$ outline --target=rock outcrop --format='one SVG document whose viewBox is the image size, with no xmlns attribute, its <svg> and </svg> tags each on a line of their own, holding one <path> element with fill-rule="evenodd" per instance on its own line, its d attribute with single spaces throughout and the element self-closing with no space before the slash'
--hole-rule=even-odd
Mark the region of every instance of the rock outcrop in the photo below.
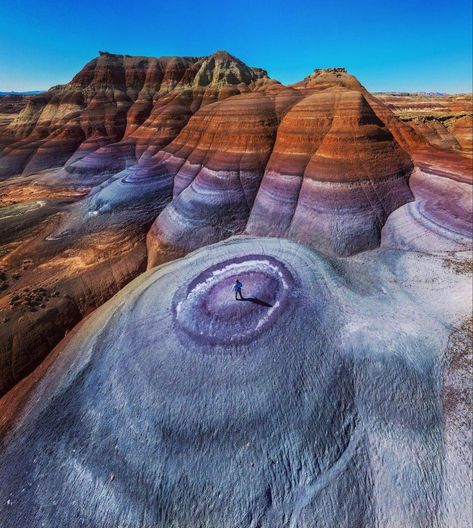
<svg viewBox="0 0 473 528">
<path fill-rule="evenodd" d="M 403 121 L 407 123 L 425 137 L 430 144 L 445 149 L 449 149 L 471 155 L 473 150 L 473 113 L 472 106 L 473 102 L 471 94 L 448 95 L 442 94 L 416 94 L 402 93 L 398 94 L 382 93 L 376 95 Z"/>
<path fill-rule="evenodd" d="M 255 235 L 285 237 L 317 247 L 331 254 L 347 255 L 379 245 L 381 229 L 390 213 L 412 199 L 407 183 L 412 167 L 409 157 L 396 140 L 383 120 L 386 110 L 376 113 L 359 82 L 341 69 L 316 71 L 303 82 L 285 89 L 266 83 L 258 91 L 219 103 L 197 114 L 174 142 L 164 148 L 167 171 L 175 174 L 174 199 L 158 217 L 148 236 L 149 267 L 179 256 L 210 241 L 217 241 L 231 234 L 245 232 Z M 233 125 L 231 116 L 236 117 L 254 106 L 250 120 L 244 117 L 242 123 Z M 212 128 L 227 122 L 227 135 L 219 138 Z M 242 135 L 249 127 L 257 133 Z M 213 134 L 211 143 L 206 136 L 207 130 Z M 198 120 L 208 121 L 206 128 Z M 197 133 L 204 128 L 204 134 Z"/>
<path fill-rule="evenodd" d="M 4 168 L 2 190 L 5 231 L 13 227 L 14 236 L 7 238 L 0 258 L 4 275 L 0 299 L 0 395 L 31 370 L 84 315 L 99 306 L 146 267 L 146 234 L 157 215 L 172 198 L 173 177 L 163 172 L 159 150 L 174 138 L 198 109 L 220 100 L 255 89 L 259 80 L 269 80 L 263 70 L 250 68 L 226 52 L 218 52 L 207 58 L 185 58 L 168 57 L 157 59 L 113 55 L 104 52 L 92 61 L 68 84 L 31 98 L 27 106 L 7 128 L 15 132 L 17 140 L 2 151 L 0 162 Z M 16 302 L 26 289 L 42 288 L 51 295 L 46 303 L 31 299 L 26 303 Z"/>
<path fill-rule="evenodd" d="M 102 52 L 68 83 L 28 99 L 28 105 L 3 129 L 8 136 L 0 156 L 0 235 L 2 239 L 0 297 L 0 394 L 7 390 L 29 372 L 79 320 L 103 303 L 147 267 L 177 258 L 199 247 L 239 234 L 290 238 L 333 255 L 349 255 L 379 246 L 381 239 L 389 247 L 411 247 L 419 230 L 426 232 L 421 212 L 429 212 L 429 231 L 437 220 L 459 227 L 462 239 L 452 247 L 465 247 L 468 206 L 462 207 L 460 219 L 448 192 L 440 208 L 432 198 L 431 183 L 417 186 L 420 207 L 407 205 L 414 199 L 408 184 L 414 161 L 422 170 L 440 172 L 427 164 L 442 159 L 441 179 L 457 173 L 468 184 L 467 167 L 457 171 L 459 153 L 435 150 L 408 124 L 397 118 L 385 104 L 368 93 L 354 77 L 340 68 L 318 70 L 292 87 L 270 79 L 264 70 L 249 67 L 224 51 L 205 57 L 133 57 Z M 47 292 L 47 303 L 29 297 L 28 289 Z M 382 230 L 389 216 L 402 209 L 388 229 Z"/>
<path fill-rule="evenodd" d="M 0 153 L 7 145 L 15 140 L 15 135 L 13 129 L 7 126 L 14 120 L 27 104 L 31 96 L 19 94 L 0 94 Z"/>
<path fill-rule="evenodd" d="M 442 361 L 453 322 L 470 314 L 469 278 L 444 268 L 441 260 L 398 251 L 364 253 L 350 259 L 328 259 L 288 240 L 234 238 L 143 274 L 81 324 L 36 371 L 0 401 L 1 450 L 0 455 L 0 522 L 4 528 L 26 526 L 74 526 L 213 527 L 220 526 L 262 527 L 445 526 L 469 526 L 471 510 L 471 482 L 461 480 L 471 462 L 471 447 L 463 443 L 465 432 L 448 414 L 448 437 L 444 437 Z M 242 281 L 245 300 L 235 301 L 230 287 L 237 277 Z M 450 388 L 456 365 L 450 364 L 448 378 Z M 439 281 L 450 295 L 439 298 Z M 455 450 L 457 438 L 462 439 L 462 451 Z M 446 466 L 454 456 L 456 469 Z"/>
</svg>

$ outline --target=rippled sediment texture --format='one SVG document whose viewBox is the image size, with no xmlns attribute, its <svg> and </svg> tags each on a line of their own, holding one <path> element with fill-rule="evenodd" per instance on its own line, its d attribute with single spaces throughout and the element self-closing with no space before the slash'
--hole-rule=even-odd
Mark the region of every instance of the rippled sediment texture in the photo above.
<svg viewBox="0 0 473 528">
<path fill-rule="evenodd" d="M 226 527 L 368 527 L 469 526 L 472 494 L 464 493 L 471 453 L 464 443 L 460 452 L 455 441 L 465 434 L 449 409 L 448 432 L 445 436 L 442 380 L 444 359 L 448 359 L 449 387 L 458 362 L 455 354 L 449 358 L 452 343 L 463 339 L 462 328 L 450 339 L 455 323 L 470 314 L 469 279 L 443 267 L 441 259 L 411 253 L 379 250 L 347 259 L 328 259 L 288 240 L 237 238 L 209 247 L 142 275 L 80 325 L 32 376 L 20 384 L 0 402 L 3 443 L 0 466 L 0 520 L 5 528 L 20 524 L 61 526 Z M 242 281 L 244 301 L 236 301 L 230 287 L 237 277 Z M 438 300 L 438 281 L 449 294 Z M 447 465 L 454 455 L 455 467 Z"/>
</svg>

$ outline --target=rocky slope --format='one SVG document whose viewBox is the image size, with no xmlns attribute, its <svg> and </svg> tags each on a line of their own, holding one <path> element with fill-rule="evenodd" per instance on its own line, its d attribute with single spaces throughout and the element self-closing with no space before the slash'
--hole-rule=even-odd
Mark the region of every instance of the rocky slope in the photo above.
<svg viewBox="0 0 473 528">
<path fill-rule="evenodd" d="M 31 98 L 27 106 L 7 128 L 17 139 L 1 152 L 0 164 L 4 181 L 1 185 L 3 226 L 0 287 L 3 295 L 0 299 L 0 394 L 33 368 L 84 315 L 101 304 L 146 266 L 145 236 L 151 224 L 164 206 L 171 200 L 173 181 L 168 175 L 159 176 L 161 170 L 152 155 L 173 138 L 199 108 L 240 93 L 251 91 L 259 79 L 268 79 L 264 70 L 249 68 L 226 52 L 218 52 L 211 57 L 197 58 L 168 57 L 157 59 L 102 54 L 91 62 L 68 84 Z M 48 301 L 44 302 L 30 293 L 41 288 L 48 294 Z M 127 172 L 120 172 L 127 164 L 133 168 Z"/>
<path fill-rule="evenodd" d="M 19 94 L 6 94 L 0 93 L 0 153 L 4 147 L 15 140 L 15 135 L 12 127 L 7 128 L 10 124 L 18 115 L 28 103 L 31 96 Z"/>
<path fill-rule="evenodd" d="M 404 205 L 392 214 L 383 229 L 382 244 L 386 246 L 432 253 L 461 250 L 471 250 L 473 206 L 472 186 L 473 170 L 471 156 L 472 112 L 471 95 L 459 95 L 455 96 L 420 94 L 377 95 L 400 117 L 403 122 L 411 126 L 429 142 L 429 146 L 421 146 L 410 150 L 416 168 L 409 181 L 410 188 L 415 197 L 415 202 Z M 432 135 L 432 129 L 438 130 Z M 455 131 L 460 132 L 455 137 Z"/>
<path fill-rule="evenodd" d="M 392 210 L 412 199 L 407 183 L 412 167 L 410 159 L 369 101 L 366 92 L 355 78 L 343 72 L 324 71 L 315 73 L 304 82 L 289 88 L 276 87 L 267 84 L 248 96 L 240 96 L 211 106 L 212 122 L 194 144 L 188 135 L 188 130 L 203 129 L 202 121 L 209 118 L 200 111 L 177 138 L 162 151 L 171 155 L 170 162 L 165 159 L 167 170 L 175 175 L 174 198 L 155 222 L 148 236 L 148 266 L 152 266 L 183 254 L 210 241 L 217 241 L 232 233 L 246 232 L 253 235 L 286 237 L 312 245 L 332 254 L 347 255 L 379 245 L 381 227 Z M 212 127 L 226 122 L 227 134 L 221 137 L 214 133 Z M 249 119 L 243 111 L 251 111 Z M 232 119 L 240 119 L 233 126 Z"/>
<path fill-rule="evenodd" d="M 449 226 L 443 234 L 449 250 L 469 247 L 468 168 L 459 154 L 432 148 L 420 134 L 396 117 L 385 104 L 369 94 L 357 80 L 342 69 L 316 70 L 298 84 L 287 87 L 269 78 L 264 70 L 251 68 L 224 51 L 208 57 L 132 57 L 102 52 L 68 83 L 31 98 L 21 113 L 5 129 L 16 138 L 0 152 L 1 198 L 0 235 L 2 239 L 0 289 L 0 394 L 30 371 L 78 321 L 109 298 L 144 269 L 186 254 L 194 249 L 236 234 L 286 237 L 309 245 L 331 255 L 348 255 L 376 247 L 382 242 L 389 247 L 416 247 L 417 233 L 429 231 L 439 222 Z M 440 176 L 437 187 L 450 189 L 439 204 L 432 196 L 432 179 L 417 178 L 415 206 L 408 205 L 414 198 L 408 183 L 414 164 Z M 459 213 L 450 197 L 459 195 L 450 177 L 453 172 L 463 183 L 464 205 Z"/>
<path fill-rule="evenodd" d="M 401 119 L 414 128 L 428 140 L 432 145 L 455 150 L 471 155 L 473 148 L 473 103 L 471 94 L 448 95 L 434 94 L 396 94 L 383 93 L 375 95 L 380 99 Z"/>
<path fill-rule="evenodd" d="M 88 318 L 53 353 L 41 367 L 0 401 L 0 426 L 3 440 L 0 456 L 0 520 L 3 527 L 54 526 L 230 527 L 301 528 L 329 527 L 470 526 L 471 508 L 471 448 L 463 421 L 472 398 L 466 391 L 467 327 L 457 323 L 471 315 L 470 277 L 443 266 L 443 259 L 410 252 L 377 250 L 346 259 L 328 258 L 287 240 L 239 237 L 197 251 L 186 257 L 145 273 Z M 241 278 L 245 300 L 236 302 L 230 289 L 236 277 Z"/>
<path fill-rule="evenodd" d="M 128 136 L 137 143 L 136 152 L 141 155 L 146 148 L 150 130 L 158 132 L 157 137 L 153 137 L 153 147 L 159 148 L 175 136 L 191 115 L 202 105 L 248 90 L 248 86 L 266 75 L 264 71 L 250 68 L 225 52 L 218 52 L 209 57 L 164 57 L 159 59 L 118 55 L 101 52 L 100 56 L 89 63 L 67 85 L 54 87 L 47 92 L 34 97 L 10 127 L 14 130 L 17 141 L 1 154 L 0 161 L 0 178 L 20 173 L 29 174 L 51 167 L 66 165 L 66 173 L 103 172 L 112 173 L 125 165 L 128 158 L 136 159 L 132 148 L 106 147 Z M 163 106 L 169 107 L 163 113 Z"/>
</svg>

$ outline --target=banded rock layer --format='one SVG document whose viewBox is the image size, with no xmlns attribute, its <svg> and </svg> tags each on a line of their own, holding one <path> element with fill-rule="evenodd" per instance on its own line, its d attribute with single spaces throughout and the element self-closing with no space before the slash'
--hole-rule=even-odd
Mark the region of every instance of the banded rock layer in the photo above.
<svg viewBox="0 0 473 528">
<path fill-rule="evenodd" d="M 414 94 L 404 93 L 396 94 L 382 93 L 377 95 L 399 118 L 414 128 L 427 139 L 430 144 L 443 148 L 455 150 L 471 156 L 473 149 L 473 103 L 471 94 L 448 95 L 444 94 Z"/>
<path fill-rule="evenodd" d="M 1 198 L 0 234 L 2 238 L 0 316 L 0 394 L 28 373 L 80 319 L 102 304 L 142 270 L 183 255 L 196 248 L 239 234 L 285 237 L 318 248 L 328 254 L 344 256 L 379 246 L 385 221 L 392 212 L 413 199 L 408 183 L 413 166 L 411 158 L 423 149 L 430 156 L 427 142 L 342 69 L 318 70 L 296 85 L 287 87 L 269 78 L 264 70 L 249 67 L 224 51 L 208 57 L 133 57 L 103 53 L 87 65 L 71 82 L 29 99 L 27 106 L 6 128 L 9 138 L 0 154 Z M 404 213 L 385 239 L 396 247 L 407 244 L 398 227 L 406 225 Z M 447 197 L 443 216 L 465 231 L 467 222 L 452 220 Z M 409 232 L 416 233 L 418 216 L 408 213 Z M 428 206 L 437 215 L 441 208 Z"/>
<path fill-rule="evenodd" d="M 65 165 L 67 172 L 94 173 L 99 172 L 112 173 L 124 167 L 128 157 L 135 162 L 151 143 L 151 149 L 158 149 L 176 135 L 191 115 L 201 106 L 244 91 L 258 79 L 268 77 L 263 70 L 250 68 L 224 51 L 208 57 L 163 57 L 159 59 L 109 54 L 102 52 L 100 56 L 89 63 L 67 85 L 54 87 L 48 91 L 32 98 L 27 106 L 10 126 L 18 140 L 3 151 L 0 157 L 0 178 L 20 173 L 31 174 L 47 168 Z M 109 146 L 126 137 L 131 138 L 127 145 Z"/>
<path fill-rule="evenodd" d="M 174 176 L 174 199 L 158 217 L 148 236 L 149 267 L 183 254 L 210 241 L 220 240 L 226 234 L 245 232 L 256 235 L 286 237 L 312 245 L 332 254 L 345 255 L 378 246 L 382 227 L 391 212 L 412 198 L 407 183 L 412 167 L 410 158 L 396 140 L 383 119 L 387 112 L 381 105 L 373 107 L 366 92 L 355 78 L 345 73 L 334 75 L 322 72 L 301 85 L 290 88 L 267 86 L 255 92 L 213 105 L 204 112 L 197 113 L 178 137 L 164 149 L 164 164 Z M 220 137 L 213 132 L 213 126 L 223 126 L 225 122 L 226 134 Z M 204 126 L 208 113 L 212 113 L 212 124 Z M 249 117 L 247 111 L 253 105 L 255 109 Z M 190 140 L 189 133 L 194 132 L 196 140 Z M 196 130 L 206 130 L 200 136 Z"/>
</svg>

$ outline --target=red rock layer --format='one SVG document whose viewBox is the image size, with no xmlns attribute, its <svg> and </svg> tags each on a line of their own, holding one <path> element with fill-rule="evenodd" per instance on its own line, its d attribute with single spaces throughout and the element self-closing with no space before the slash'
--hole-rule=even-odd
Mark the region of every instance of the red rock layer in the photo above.
<svg viewBox="0 0 473 528">
<path fill-rule="evenodd" d="M 457 141 L 460 145 L 461 150 L 469 153 L 473 152 L 473 115 L 466 115 L 454 121 L 452 128 L 452 133 Z"/>
<path fill-rule="evenodd" d="M 336 91 L 325 90 L 306 97 L 288 113 L 283 121 L 278 138 L 247 226 L 247 231 L 251 234 L 288 237 L 340 255 L 346 255 L 379 245 L 381 229 L 389 213 L 412 198 L 406 183 L 412 166 L 409 158 L 371 108 L 361 92 L 350 90 Z M 304 128 L 299 127 L 301 122 L 305 124 Z"/>
<path fill-rule="evenodd" d="M 471 94 L 445 95 L 439 94 L 386 94 L 376 94 L 396 115 L 418 132 L 432 145 L 444 149 L 458 151 L 470 155 L 473 149 L 472 106 L 472 99 Z"/>
<path fill-rule="evenodd" d="M 156 157 L 164 171 L 174 176 L 173 200 L 159 216 L 148 235 L 149 264 L 152 265 L 186 253 L 193 249 L 225 238 L 244 229 L 275 141 L 279 123 L 283 112 L 300 97 L 294 90 L 270 83 L 254 93 L 236 96 L 219 103 L 205 107 L 194 115 L 180 135 Z"/>
<path fill-rule="evenodd" d="M 355 78 L 339 70 L 316 72 L 305 81 L 289 89 L 270 85 L 245 96 L 241 95 L 198 112 L 181 133 L 163 152 L 163 163 L 174 176 L 174 199 L 159 216 L 148 235 L 148 267 L 184 254 L 193 249 L 236 233 L 246 232 L 253 235 L 286 237 L 309 244 L 333 254 L 346 255 L 379 245 L 382 227 L 388 215 L 396 208 L 412 199 L 407 183 L 412 167 L 410 158 L 397 142 L 383 121 L 378 117 L 365 96 L 365 91 Z M 380 106 L 379 113 L 391 113 Z"/>
<path fill-rule="evenodd" d="M 68 172 L 95 172 L 100 168 L 109 175 L 124 165 L 134 148 L 125 148 L 127 155 L 123 156 L 124 149 L 120 144 L 115 148 L 102 148 L 127 137 L 131 144 L 138 143 L 136 153 L 138 157 L 150 146 L 155 150 L 163 146 L 176 136 L 192 114 L 201 106 L 244 91 L 258 79 L 268 77 L 263 70 L 250 68 L 226 52 L 218 52 L 209 57 L 167 57 L 159 58 L 133 57 L 103 53 L 91 62 L 67 85 L 55 87 L 41 95 L 32 98 L 28 105 L 8 128 L 18 140 L 4 150 L 0 158 L 0 178 L 22 173 L 30 174 L 52 167 L 63 166 L 74 153 L 75 160 L 67 164 Z"/>
<path fill-rule="evenodd" d="M 1 185 L 6 220 L 0 219 L 0 237 L 3 243 L 0 264 L 3 268 L 0 278 L 0 394 L 30 371 L 81 318 L 117 292 L 123 285 L 142 271 L 146 262 L 145 236 L 152 222 L 172 197 L 172 178 L 163 172 L 157 152 L 174 138 L 198 109 L 255 89 L 258 79 L 267 77 L 263 70 L 249 68 L 237 59 L 224 52 L 218 52 L 211 57 L 151 59 L 104 54 L 90 63 L 68 84 L 31 99 L 28 105 L 8 127 L 16 136 L 16 141 L 4 150 L 0 159 L 3 177 L 10 175 Z M 41 194 L 40 188 L 47 183 L 47 190 Z M 64 168 L 43 171 L 57 165 Z M 81 190 L 73 190 L 78 183 Z"/>
</svg>

